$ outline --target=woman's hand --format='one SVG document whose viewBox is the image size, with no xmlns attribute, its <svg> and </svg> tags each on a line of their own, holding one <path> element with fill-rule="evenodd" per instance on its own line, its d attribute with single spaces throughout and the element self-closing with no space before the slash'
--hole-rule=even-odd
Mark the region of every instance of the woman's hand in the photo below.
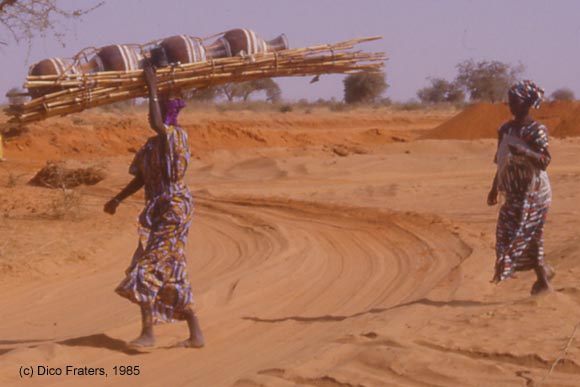
<svg viewBox="0 0 580 387">
<path fill-rule="evenodd" d="M 103 209 L 105 213 L 107 213 L 111 215 L 114 215 L 118 206 L 120 203 L 120 202 L 117 198 L 113 198 L 110 200 L 105 204 Z"/>
<path fill-rule="evenodd" d="M 547 157 L 543 154 L 535 152 L 531 150 L 520 144 L 514 145 L 508 145 L 511 154 L 515 156 L 520 156 L 524 157 L 532 163 L 536 167 L 545 171 L 550 161 L 550 156 L 548 151 L 546 150 Z"/>
<path fill-rule="evenodd" d="M 490 206 L 496 205 L 498 201 L 498 194 L 497 190 L 493 189 L 489 192 L 487 199 L 487 204 Z"/>
<path fill-rule="evenodd" d="M 143 63 L 143 74 L 146 82 L 148 86 L 152 89 L 156 89 L 156 83 L 157 79 L 156 77 L 155 70 L 152 64 L 149 60 L 145 60 Z"/>
<path fill-rule="evenodd" d="M 528 149 L 527 149 L 523 146 L 519 144 L 516 145 L 510 144 L 508 146 L 511 154 L 513 155 L 520 156 L 524 156 L 528 155 Z"/>
</svg>

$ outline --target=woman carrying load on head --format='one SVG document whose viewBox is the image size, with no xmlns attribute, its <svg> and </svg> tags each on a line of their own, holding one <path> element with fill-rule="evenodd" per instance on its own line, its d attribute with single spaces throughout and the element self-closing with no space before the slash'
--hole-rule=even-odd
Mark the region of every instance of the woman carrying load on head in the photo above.
<svg viewBox="0 0 580 387">
<path fill-rule="evenodd" d="M 497 170 L 487 201 L 488 205 L 497 205 L 498 192 L 505 193 L 505 202 L 502 206 L 498 218 L 496 232 L 496 257 L 494 282 L 500 282 L 513 276 L 515 271 L 534 270 L 537 278 L 531 289 L 532 295 L 552 290 L 549 278 L 553 273 L 551 269 L 544 261 L 544 247 L 543 230 L 551 200 L 551 189 L 546 169 L 552 159 L 548 147 L 548 131 L 545 126 L 535 121 L 530 115 L 531 107 L 538 108 L 545 91 L 529 80 L 525 80 L 514 85 L 508 90 L 509 106 L 514 119 L 503 124 L 498 131 L 498 147 L 495 159 Z"/>
<path fill-rule="evenodd" d="M 192 293 L 186 266 L 185 247 L 187 236 L 193 213 L 193 199 L 183 179 L 186 171 L 190 155 L 186 132 L 177 125 L 177 116 L 185 103 L 180 99 L 158 99 L 156 78 L 154 68 L 148 61 L 144 66 L 144 75 L 149 91 L 149 119 L 151 127 L 157 134 L 149 139 L 136 155 L 129 169 L 134 178 L 118 195 L 105 204 L 104 211 L 113 215 L 120 202 L 144 187 L 145 191 L 146 205 L 139 217 L 139 243 L 125 277 L 116 289 L 116 293 L 141 306 L 142 324 L 141 335 L 129 344 L 142 347 L 154 345 L 153 324 L 160 322 L 172 322 L 176 320 L 187 320 L 190 337 L 177 345 L 189 347 L 203 347 L 204 341 L 198 319 L 193 309 Z"/>
</svg>

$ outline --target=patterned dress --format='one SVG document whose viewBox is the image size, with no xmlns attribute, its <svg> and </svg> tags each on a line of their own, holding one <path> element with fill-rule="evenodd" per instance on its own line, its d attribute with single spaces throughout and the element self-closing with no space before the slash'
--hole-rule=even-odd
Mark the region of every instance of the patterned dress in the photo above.
<svg viewBox="0 0 580 387">
<path fill-rule="evenodd" d="M 139 217 L 139 243 L 125 277 L 116 289 L 118 294 L 137 304 L 151 305 L 154 323 L 185 319 L 185 309 L 193 307 L 192 293 L 186 268 L 185 246 L 189 228 L 193 215 L 193 199 L 183 180 L 188 164 L 190 155 L 186 133 L 181 127 L 167 126 L 165 136 L 159 135 L 150 138 L 136 155 L 130 167 L 130 173 L 143 179 L 145 189 L 146 205 Z"/>
<path fill-rule="evenodd" d="M 543 232 L 544 226 L 551 201 L 551 189 L 546 169 L 550 162 L 551 158 L 548 148 L 547 128 L 534 121 L 528 125 L 519 126 L 510 121 L 500 127 L 498 135 L 498 149 L 496 154 L 498 190 L 505 194 L 505 202 L 501 208 L 497 224 L 496 235 L 496 259 L 494 280 L 499 282 L 513 276 L 514 272 L 532 269 L 544 265 L 544 245 Z M 508 145 L 521 145 L 541 156 L 535 165 L 530 159 L 524 156 L 516 156 L 511 154 Z"/>
</svg>

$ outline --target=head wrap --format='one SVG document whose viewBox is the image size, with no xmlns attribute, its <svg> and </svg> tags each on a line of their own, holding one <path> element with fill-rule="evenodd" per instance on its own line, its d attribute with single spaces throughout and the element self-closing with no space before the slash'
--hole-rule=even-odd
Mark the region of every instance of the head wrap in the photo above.
<svg viewBox="0 0 580 387">
<path fill-rule="evenodd" d="M 178 125 L 177 120 L 178 115 L 181 109 L 185 106 L 185 102 L 183 100 L 178 98 L 179 99 L 171 99 L 164 102 L 164 114 L 165 112 L 164 121 L 165 125 L 174 125 L 172 126 Z"/>
<path fill-rule="evenodd" d="M 533 82 L 529 80 L 524 80 L 515 84 L 509 89 L 508 94 L 516 97 L 520 99 L 530 106 L 536 109 L 539 108 L 539 104 L 543 99 L 544 94 L 544 90 L 538 86 Z"/>
</svg>

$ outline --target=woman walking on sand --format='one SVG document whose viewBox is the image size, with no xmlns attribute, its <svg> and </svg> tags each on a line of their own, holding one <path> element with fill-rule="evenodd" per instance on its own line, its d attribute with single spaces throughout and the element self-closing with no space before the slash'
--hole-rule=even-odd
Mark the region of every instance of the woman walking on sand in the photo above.
<svg viewBox="0 0 580 387">
<path fill-rule="evenodd" d="M 116 293 L 141 306 L 142 328 L 141 335 L 129 344 L 134 346 L 145 347 L 154 345 L 153 324 L 160 322 L 172 322 L 176 320 L 187 320 L 190 337 L 176 346 L 203 347 L 204 341 L 198 319 L 193 309 L 192 294 L 186 267 L 185 246 L 188 232 L 193 213 L 193 199 L 183 180 L 190 156 L 186 132 L 176 124 L 178 113 L 185 105 L 181 99 L 166 99 L 159 101 L 157 94 L 157 82 L 154 69 L 148 61 L 144 66 L 144 75 L 149 91 L 149 119 L 151 127 L 157 134 L 149 139 L 136 155 L 129 169 L 134 178 L 118 195 L 105 204 L 104 211 L 113 215 L 120 202 L 138 191 L 141 187 L 145 187 L 146 205 L 139 218 L 139 244 L 130 266 L 126 271 L 126 276 L 116 289 Z"/>
<path fill-rule="evenodd" d="M 551 188 L 546 170 L 551 160 L 548 148 L 548 132 L 546 127 L 532 119 L 530 112 L 531 107 L 538 108 L 545 91 L 529 80 L 525 80 L 513 85 L 508 92 L 510 110 L 515 118 L 501 126 L 498 131 L 498 147 L 495 159 L 497 170 L 487 201 L 488 205 L 497 205 L 498 191 L 505 194 L 505 202 L 502 206 L 498 217 L 496 233 L 496 257 L 494 282 L 500 282 L 513 276 L 515 271 L 534 270 L 537 278 L 531 289 L 531 295 L 553 290 L 548 277 L 552 270 L 544 263 L 544 247 L 543 230 L 551 200 Z"/>
</svg>

